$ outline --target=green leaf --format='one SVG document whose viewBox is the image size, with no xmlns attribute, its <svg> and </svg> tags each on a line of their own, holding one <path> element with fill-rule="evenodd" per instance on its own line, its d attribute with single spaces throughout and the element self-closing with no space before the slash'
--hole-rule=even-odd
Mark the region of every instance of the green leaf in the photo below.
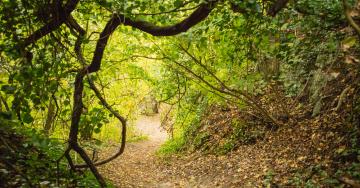
<svg viewBox="0 0 360 188">
<path fill-rule="evenodd" d="M 176 0 L 174 3 L 175 8 L 176 7 L 180 7 L 184 5 L 183 4 L 182 0 Z"/>
<path fill-rule="evenodd" d="M 94 131 L 96 133 L 100 133 L 101 129 L 99 128 L 95 128 Z"/>
<path fill-rule="evenodd" d="M 34 119 L 31 115 L 30 113 L 26 113 L 22 114 L 22 120 L 24 123 L 28 123 L 28 124 L 34 121 Z"/>
<path fill-rule="evenodd" d="M 70 100 L 69 99 L 65 99 L 64 101 L 64 105 L 69 105 L 70 104 Z"/>
<path fill-rule="evenodd" d="M 164 12 L 166 10 L 164 6 L 159 6 L 159 10 L 162 12 Z"/>
</svg>

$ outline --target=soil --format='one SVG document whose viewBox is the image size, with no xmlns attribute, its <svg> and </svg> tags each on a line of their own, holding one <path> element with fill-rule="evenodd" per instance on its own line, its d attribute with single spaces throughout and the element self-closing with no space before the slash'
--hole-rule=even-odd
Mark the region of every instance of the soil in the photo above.
<svg viewBox="0 0 360 188">
<path fill-rule="evenodd" d="M 149 139 L 142 141 L 127 144 L 124 154 L 115 160 L 105 165 L 100 168 L 101 173 L 117 187 L 153 187 L 157 188 L 190 187 L 264 187 L 264 185 L 272 185 L 265 182 L 274 182 L 274 185 L 290 186 L 288 179 L 299 171 L 305 178 L 317 178 L 312 171 L 300 171 L 302 169 L 307 169 L 312 165 L 321 166 L 325 169 L 333 164 L 332 156 L 334 151 L 342 143 L 338 138 L 342 138 L 341 133 L 337 131 L 341 124 L 334 124 L 325 117 L 320 117 L 310 120 L 306 120 L 291 123 L 293 126 L 285 126 L 275 131 L 271 131 L 266 134 L 262 140 L 258 140 L 255 144 L 241 145 L 237 150 L 224 155 L 206 154 L 197 152 L 195 153 L 185 153 L 180 156 L 160 157 L 155 154 L 157 150 L 163 142 L 167 139 L 167 135 L 161 130 L 159 116 L 143 116 L 137 121 L 136 126 L 143 134 L 147 134 Z M 117 148 L 112 146 L 107 152 L 114 152 Z M 330 120 L 335 117 L 329 117 Z"/>
<path fill-rule="evenodd" d="M 100 170 L 105 176 L 108 179 L 117 187 L 156 187 L 158 180 L 159 175 L 158 172 L 158 160 L 155 154 L 156 151 L 160 146 L 167 138 L 167 134 L 160 127 L 160 119 L 159 115 L 154 115 L 152 116 L 141 116 L 136 122 L 136 128 L 143 134 L 148 136 L 148 139 L 134 143 L 127 143 L 126 148 L 123 154 L 119 157 L 113 161 L 101 167 Z M 105 153 L 111 153 L 116 151 L 117 147 L 112 147 Z"/>
</svg>

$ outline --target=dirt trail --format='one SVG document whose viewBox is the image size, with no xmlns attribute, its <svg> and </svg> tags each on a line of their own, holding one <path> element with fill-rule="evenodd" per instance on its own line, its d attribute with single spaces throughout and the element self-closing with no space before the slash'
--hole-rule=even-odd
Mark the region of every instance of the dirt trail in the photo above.
<svg viewBox="0 0 360 188">
<path fill-rule="evenodd" d="M 223 157 L 209 156 L 205 156 L 197 154 L 188 154 L 181 157 L 160 158 L 155 156 L 155 152 L 167 137 L 166 133 L 162 132 L 160 126 L 160 120 L 158 115 L 153 116 L 146 116 L 140 117 L 136 123 L 137 129 L 148 136 L 147 140 L 134 143 L 128 143 L 124 152 L 121 156 L 107 164 L 100 167 L 101 173 L 117 187 L 127 187 L 174 188 L 190 188 L 194 187 L 198 188 L 217 187 L 239 187 L 238 172 L 234 165 L 228 163 Z M 103 154 L 107 155 L 115 152 L 118 148 L 112 147 Z M 240 163 L 234 158 L 233 163 L 246 167 L 251 167 L 246 163 Z"/>
<path fill-rule="evenodd" d="M 167 135 L 160 127 L 160 120 L 159 115 L 155 115 L 151 116 L 141 116 L 136 122 L 136 126 L 139 131 L 143 134 L 148 136 L 148 140 L 141 141 L 134 143 L 127 143 L 126 149 L 122 156 L 100 168 L 101 172 L 118 187 L 158 187 L 157 185 L 159 180 L 160 174 L 155 172 L 159 171 L 158 170 L 158 164 L 155 152 L 163 142 L 167 139 Z M 107 153 L 115 152 L 116 148 L 115 147 L 108 150 Z"/>
<path fill-rule="evenodd" d="M 137 129 L 142 133 L 146 135 L 148 135 L 149 139 L 146 141 L 151 142 L 161 143 L 163 142 L 167 139 L 167 135 L 165 131 L 161 129 L 160 124 L 160 118 L 158 114 L 157 115 L 149 116 L 142 116 L 137 120 L 136 125 Z"/>
<path fill-rule="evenodd" d="M 124 154 L 115 160 L 105 165 L 100 168 L 101 172 L 105 177 L 113 182 L 115 186 L 120 187 L 181 188 L 209 188 L 218 187 L 222 188 L 255 187 L 267 187 L 271 185 L 265 182 L 274 182 L 280 185 L 295 185 L 289 184 L 289 178 L 294 176 L 300 170 L 310 168 L 309 164 L 314 164 L 324 166 L 330 166 L 331 162 L 331 157 L 338 146 L 333 146 L 341 136 L 341 132 L 337 133 L 334 131 L 332 135 L 328 135 L 328 130 L 335 130 L 330 120 L 327 124 L 314 123 L 310 120 L 305 120 L 293 126 L 287 126 L 281 127 L 276 131 L 268 131 L 263 137 L 252 144 L 244 144 L 239 146 L 236 150 L 224 155 L 219 155 L 200 153 L 190 153 L 190 150 L 180 156 L 173 156 L 162 158 L 155 156 L 155 152 L 166 139 L 166 134 L 160 131 L 160 125 L 159 116 L 143 116 L 137 121 L 136 125 L 138 129 L 149 136 L 148 140 L 127 144 Z M 106 152 L 112 153 L 118 149 L 113 147 Z M 212 126 L 226 126 L 221 123 Z M 342 126 L 341 122 L 335 126 Z M 319 118 L 313 122 L 319 122 Z"/>
<path fill-rule="evenodd" d="M 263 149 L 255 145 L 251 147 L 245 147 L 239 151 L 226 156 L 203 155 L 200 153 L 187 154 L 180 157 L 173 156 L 168 158 L 160 158 L 154 155 L 156 151 L 162 143 L 166 140 L 167 136 L 164 132 L 160 131 L 160 123 L 159 116 L 142 116 L 136 123 L 138 130 L 147 135 L 149 139 L 133 143 L 128 143 L 124 152 L 121 156 L 107 164 L 100 167 L 101 173 L 117 187 L 123 187 L 127 188 L 131 187 L 170 188 L 208 188 L 219 187 L 223 188 L 238 187 L 261 187 L 260 175 L 266 168 L 268 162 L 263 154 L 257 151 Z M 116 151 L 117 147 L 112 147 L 103 154 L 108 155 Z"/>
</svg>

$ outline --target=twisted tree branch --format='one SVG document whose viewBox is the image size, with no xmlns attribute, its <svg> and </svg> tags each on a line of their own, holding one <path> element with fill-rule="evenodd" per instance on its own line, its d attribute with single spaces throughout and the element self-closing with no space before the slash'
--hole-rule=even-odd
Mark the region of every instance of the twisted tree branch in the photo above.
<svg viewBox="0 0 360 188">
<path fill-rule="evenodd" d="M 67 19 L 70 15 L 72 11 L 74 11 L 79 1 L 80 0 L 68 0 L 64 6 L 64 7 L 61 6 L 57 8 L 59 9 L 57 13 L 58 15 L 51 20 L 45 25 L 39 29 L 37 30 L 23 41 L 23 47 L 26 47 L 31 44 L 35 42 L 53 31 L 60 27 Z"/>
<path fill-rule="evenodd" d="M 110 106 L 102 96 L 100 92 L 95 85 L 92 80 L 88 77 L 88 82 L 90 86 L 90 87 L 94 92 L 97 97 L 100 101 L 102 105 L 112 113 L 120 122 L 122 126 L 121 139 L 121 144 L 117 153 L 116 153 L 112 156 L 106 159 L 99 162 L 94 163 L 95 166 L 102 165 L 107 163 L 115 159 L 123 153 L 125 148 L 126 140 L 126 119 L 123 117 L 115 110 Z M 76 168 L 85 168 L 89 166 L 86 164 L 81 164 L 79 165 L 75 165 Z"/>
</svg>

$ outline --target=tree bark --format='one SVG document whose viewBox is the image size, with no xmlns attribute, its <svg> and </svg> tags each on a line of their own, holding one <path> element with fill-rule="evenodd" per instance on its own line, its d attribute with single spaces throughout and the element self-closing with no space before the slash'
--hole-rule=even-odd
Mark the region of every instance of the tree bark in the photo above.
<svg viewBox="0 0 360 188">
<path fill-rule="evenodd" d="M 55 106 L 52 98 L 50 98 L 48 108 L 47 116 L 44 126 L 44 130 L 46 135 L 49 135 L 54 121 L 55 115 Z"/>
</svg>

